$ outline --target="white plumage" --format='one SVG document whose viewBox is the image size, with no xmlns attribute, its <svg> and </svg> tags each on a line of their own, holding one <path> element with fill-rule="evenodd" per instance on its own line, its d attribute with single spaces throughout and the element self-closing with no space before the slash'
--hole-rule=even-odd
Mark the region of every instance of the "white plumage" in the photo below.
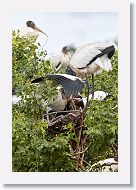
<svg viewBox="0 0 136 190">
<path fill-rule="evenodd" d="M 49 79 L 56 81 L 58 85 L 61 85 L 63 87 L 65 96 L 68 98 L 78 96 L 79 94 L 82 90 L 85 84 L 85 80 L 84 82 L 81 78 L 74 76 L 66 74 L 48 74 L 45 76 Z"/>
<path fill-rule="evenodd" d="M 94 94 L 94 98 L 92 99 L 102 101 L 111 96 L 109 93 L 102 91 L 95 91 Z M 83 103 L 83 106 L 86 107 L 87 103 L 87 97 L 83 97 L 82 99 Z M 89 102 L 92 98 L 92 95 L 93 94 L 89 95 Z"/>
<path fill-rule="evenodd" d="M 92 99 L 96 100 L 101 101 L 105 100 L 111 96 L 112 95 L 108 93 L 103 91 L 97 91 L 95 92 L 94 93 L 94 98 Z M 78 98 L 74 98 L 74 100 L 78 106 L 79 107 L 83 108 L 81 109 L 86 108 L 87 104 L 87 97 L 76 97 Z M 88 100 L 89 102 L 92 98 L 92 94 L 90 94 Z"/>
<path fill-rule="evenodd" d="M 73 55 L 70 61 L 69 65 L 72 70 L 77 74 L 75 75 L 82 77 L 82 74 L 85 74 L 87 86 L 88 86 L 88 97 L 89 95 L 90 85 L 88 79 L 88 74 L 91 74 L 92 76 L 92 97 L 94 97 L 94 75 L 99 73 L 103 70 L 110 71 L 108 70 L 112 70 L 111 60 L 110 60 L 114 53 L 115 49 L 113 45 L 109 43 L 89 43 L 77 49 Z"/>
<path fill-rule="evenodd" d="M 90 171 L 94 171 L 95 168 L 100 168 L 100 171 L 105 172 L 112 172 L 110 171 L 115 172 L 119 171 L 118 170 L 118 162 L 114 160 L 116 159 L 112 158 L 107 158 L 109 159 L 102 160 L 96 163 L 91 166 Z"/>
<path fill-rule="evenodd" d="M 55 111 L 63 111 L 65 108 L 67 103 L 67 99 L 63 96 L 61 92 L 58 92 L 58 95 L 54 97 L 53 98 L 50 102 L 49 100 L 49 104 L 48 104 L 51 109 Z"/>
<path fill-rule="evenodd" d="M 49 60 L 57 72 L 64 73 L 65 73 L 70 61 L 71 57 L 69 50 L 70 49 L 66 46 L 62 48 L 62 52 L 49 58 Z"/>
<path fill-rule="evenodd" d="M 18 29 L 19 31 L 19 36 L 22 37 L 29 38 L 27 37 L 32 37 L 33 36 L 37 38 L 39 36 L 39 32 L 32 29 L 33 28 L 26 27 L 22 27 L 24 28 Z"/>
<path fill-rule="evenodd" d="M 105 99 L 106 99 L 107 96 L 110 96 L 110 94 L 106 92 L 102 91 L 97 91 L 95 92 L 94 93 L 94 99 L 96 100 L 100 100 L 101 101 Z M 89 97 L 89 99 L 92 99 L 92 93 Z"/>
<path fill-rule="evenodd" d="M 89 170 L 89 171 L 93 171 L 98 168 L 101 172 L 117 172 L 118 170 L 118 162 L 113 158 L 108 158 L 104 160 L 101 160 L 98 162 L 92 165 L 90 169 Z"/>
<path fill-rule="evenodd" d="M 47 77 L 49 75 L 56 76 L 60 77 L 61 76 L 65 78 L 66 79 L 70 79 L 72 81 L 76 81 L 77 79 L 81 81 L 82 82 L 84 82 L 82 79 L 76 76 L 65 74 L 47 74 Z"/>
<path fill-rule="evenodd" d="M 108 54 L 112 51 L 114 54 L 114 47 L 109 43 L 89 43 L 77 49 L 73 55 L 70 61 L 70 66 L 76 73 L 80 73 L 95 74 L 98 72 L 96 71 L 105 70 L 107 71 L 112 70 L 112 67 L 110 59 L 108 56 Z M 104 53 L 104 49 L 105 50 L 107 48 L 109 47 L 109 50 L 107 49 L 107 52 Z"/>
<path fill-rule="evenodd" d="M 57 87 L 58 93 L 48 104 L 52 109 L 56 111 L 60 111 L 64 110 L 65 107 L 69 98 L 78 96 L 78 95 L 82 90 L 83 86 L 85 85 L 85 81 L 84 81 L 80 78 L 75 76 L 64 74 L 48 74 L 47 73 L 46 78 L 53 80 L 57 83 Z M 38 78 L 37 78 L 30 82 L 33 84 L 38 84 L 37 91 L 37 97 L 38 99 L 41 98 L 41 93 L 39 93 L 44 86 L 44 78 L 46 77 L 40 77 Z M 63 87 L 60 87 L 61 86 Z"/>
<path fill-rule="evenodd" d="M 12 105 L 19 104 L 22 99 L 20 95 L 19 97 L 16 95 L 12 95 Z"/>
<path fill-rule="evenodd" d="M 47 110 L 48 112 L 52 110 L 57 111 L 62 111 L 64 110 L 67 103 L 67 99 L 66 98 L 61 91 L 61 90 L 58 89 L 57 94 L 57 95 L 53 97 L 50 101 L 42 99 L 42 96 L 40 92 L 38 87 L 40 86 L 40 83 L 37 87 L 37 90 L 35 96 L 38 103 L 41 107 L 43 110 Z M 17 95 L 12 95 L 12 105 L 19 105 L 22 99 L 22 97 L 21 96 L 17 97 Z M 27 95 L 26 99 L 29 98 L 33 97 L 31 96 L 33 95 Z M 26 101 L 23 102 L 26 103 Z"/>
<path fill-rule="evenodd" d="M 64 110 L 67 103 L 67 99 L 64 94 L 63 89 L 59 87 L 57 87 L 57 93 L 50 101 L 42 99 L 42 90 L 44 87 L 44 78 L 41 78 L 41 81 L 32 82 L 34 85 L 35 83 L 37 87 L 36 91 L 36 95 L 35 96 L 40 105 L 42 106 L 43 110 L 47 110 L 48 111 L 52 110 L 57 111 L 62 111 Z M 37 78 L 36 80 L 38 80 Z"/>
</svg>

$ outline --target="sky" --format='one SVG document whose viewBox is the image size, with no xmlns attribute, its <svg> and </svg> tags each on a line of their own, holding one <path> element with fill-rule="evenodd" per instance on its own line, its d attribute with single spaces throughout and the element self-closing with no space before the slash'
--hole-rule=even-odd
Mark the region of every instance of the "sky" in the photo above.
<svg viewBox="0 0 136 190">
<path fill-rule="evenodd" d="M 24 27 L 26 27 L 26 21 L 31 20 L 35 22 L 37 26 L 43 30 L 49 36 L 46 44 L 46 38 L 44 35 L 40 34 L 38 38 L 38 40 L 41 44 L 47 51 L 49 55 L 51 55 L 61 51 L 62 47 L 66 46 L 67 45 L 74 45 L 76 48 L 85 44 L 99 41 L 104 42 L 104 41 L 116 39 L 118 35 L 118 31 L 117 27 L 118 21 L 118 16 L 116 12 L 39 12 L 41 13 L 35 12 L 20 12 L 22 13 L 17 13 L 13 15 L 12 20 L 12 29 L 20 29 Z"/>
</svg>

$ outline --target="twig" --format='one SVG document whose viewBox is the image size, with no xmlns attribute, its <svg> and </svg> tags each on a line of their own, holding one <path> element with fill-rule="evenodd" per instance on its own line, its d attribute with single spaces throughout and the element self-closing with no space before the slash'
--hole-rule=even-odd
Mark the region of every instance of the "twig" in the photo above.
<svg viewBox="0 0 136 190">
<path fill-rule="evenodd" d="M 89 163 L 84 160 L 83 161 L 84 163 L 91 167 L 92 167 Z"/>
<path fill-rule="evenodd" d="M 78 152 L 70 156 L 76 156 L 74 155 L 82 154 L 86 152 L 90 145 L 89 146 L 85 148 L 86 149 L 80 152 Z"/>
<path fill-rule="evenodd" d="M 50 125 L 50 121 L 47 109 L 46 111 L 46 115 L 48 124 L 48 127 Z"/>
<path fill-rule="evenodd" d="M 81 112 L 78 110 L 71 110 L 67 111 L 61 111 L 48 113 L 48 115 L 50 115 L 58 113 L 64 113 L 77 112 Z M 45 117 L 47 114 L 44 114 Z"/>
<path fill-rule="evenodd" d="M 85 141 L 86 143 L 87 136 L 85 136 L 83 140 L 81 142 L 81 149 L 83 152 Z M 80 163 L 83 165 L 84 154 L 81 155 L 81 159 Z M 90 145 L 89 146 L 85 148 L 84 152 L 88 149 Z"/>
<path fill-rule="evenodd" d="M 111 108 L 113 110 L 119 106 L 116 105 L 115 107 Z"/>
</svg>

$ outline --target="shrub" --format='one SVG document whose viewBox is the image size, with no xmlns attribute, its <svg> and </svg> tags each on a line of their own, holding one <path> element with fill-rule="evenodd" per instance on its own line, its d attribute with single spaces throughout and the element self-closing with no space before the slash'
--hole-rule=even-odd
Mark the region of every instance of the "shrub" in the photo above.
<svg viewBox="0 0 136 190">
<path fill-rule="evenodd" d="M 76 161 L 70 158 L 70 151 L 71 141 L 77 142 L 74 131 L 73 132 L 74 125 L 70 123 L 64 127 L 64 131 L 55 135 L 51 135 L 47 130 L 48 126 L 46 120 L 42 120 L 42 116 L 45 112 L 45 108 L 42 108 L 40 102 L 41 99 L 50 100 L 56 92 L 56 90 L 51 81 L 45 79 L 43 88 L 40 89 L 42 96 L 39 102 L 36 98 L 37 87 L 35 85 L 31 85 L 31 80 L 41 76 L 45 76 L 48 73 L 55 73 L 49 61 L 45 60 L 46 52 L 41 50 L 40 44 L 36 43 L 36 38 L 23 38 L 19 37 L 18 33 L 13 32 L 12 43 L 12 86 L 17 95 L 22 97 L 21 103 L 18 105 L 13 105 L 12 114 L 12 168 L 14 172 L 55 172 L 77 171 Z M 84 165 L 84 171 L 87 171 L 88 165 L 100 160 L 113 156 L 115 153 L 113 150 L 111 145 L 117 144 L 118 110 L 117 98 L 118 94 L 118 77 L 117 79 L 118 66 L 117 62 L 118 56 L 116 52 L 112 60 L 113 70 L 109 72 L 103 72 L 100 74 L 95 76 L 95 90 L 102 90 L 111 94 L 112 94 L 111 98 L 102 102 L 94 100 L 90 100 L 90 107 L 87 111 L 84 118 L 84 124 L 85 124 L 83 133 L 87 136 L 87 144 L 90 145 L 85 154 L 85 160 L 88 164 Z"/>
</svg>

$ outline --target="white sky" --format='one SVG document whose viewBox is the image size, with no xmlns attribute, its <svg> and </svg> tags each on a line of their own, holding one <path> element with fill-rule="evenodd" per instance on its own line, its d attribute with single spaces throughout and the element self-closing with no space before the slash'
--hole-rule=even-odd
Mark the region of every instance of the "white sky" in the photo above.
<svg viewBox="0 0 136 190">
<path fill-rule="evenodd" d="M 45 12 L 41 13 L 33 12 L 27 13 L 29 12 L 26 12 L 22 13 L 18 13 L 14 15 L 13 16 L 12 23 L 12 27 L 13 29 L 17 28 L 19 29 L 26 26 L 26 21 L 31 20 L 35 22 L 37 26 L 47 33 L 49 37 L 47 42 L 45 45 L 46 39 L 45 35 L 40 35 L 38 39 L 42 46 L 43 45 L 45 44 L 44 49 L 46 49 L 49 55 L 50 54 L 60 52 L 63 46 L 69 45 L 73 44 L 76 48 L 87 43 L 95 42 L 100 41 L 104 41 L 111 40 L 115 39 L 118 35 L 118 31 L 117 27 L 118 17 L 117 13 L 111 12 L 97 12 L 99 13 L 93 12 L 55 12 Z"/>
</svg>

